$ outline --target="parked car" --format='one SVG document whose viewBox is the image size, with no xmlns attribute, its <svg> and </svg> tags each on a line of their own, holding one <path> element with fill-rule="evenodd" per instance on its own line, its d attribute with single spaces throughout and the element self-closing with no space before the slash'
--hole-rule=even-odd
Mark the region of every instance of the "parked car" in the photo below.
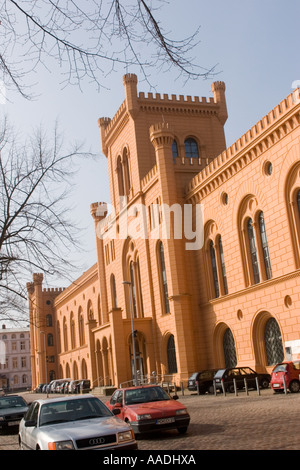
<svg viewBox="0 0 300 470">
<path fill-rule="evenodd" d="M 87 393 L 91 390 L 90 385 L 90 380 L 81 380 L 79 384 L 79 392 L 82 393 Z"/>
<path fill-rule="evenodd" d="M 270 374 L 258 373 L 249 367 L 237 367 L 235 368 L 231 368 L 218 370 L 214 377 L 215 386 L 217 390 L 223 391 L 222 385 L 222 381 L 226 392 L 234 392 L 234 384 L 233 379 L 235 379 L 237 389 L 242 389 L 245 387 L 244 380 L 245 378 L 247 381 L 247 388 L 256 388 L 256 377 L 258 380 L 259 387 L 264 388 L 268 388 L 271 378 Z"/>
<path fill-rule="evenodd" d="M 45 400 L 37 400 L 32 403 L 20 424 L 19 431 L 19 444 L 21 449 L 38 450 L 87 450 L 91 449 L 112 450 L 137 450 L 137 445 L 134 434 L 130 426 L 119 419 L 96 397 L 91 395 L 85 395 L 76 397 L 62 397 Z"/>
<path fill-rule="evenodd" d="M 71 380 L 68 387 L 68 393 L 74 394 L 79 393 L 79 385 L 81 381 L 82 380 Z"/>
<path fill-rule="evenodd" d="M 199 372 L 195 372 L 188 380 L 188 390 L 193 391 L 197 391 L 199 387 L 199 393 L 204 394 L 207 392 L 212 394 L 214 391 L 213 379 L 217 371 L 216 369 L 211 369 L 213 370 L 203 370 Z M 197 385 L 198 382 L 198 387 Z"/>
<path fill-rule="evenodd" d="M 6 428 L 14 426 L 18 426 L 21 420 L 28 409 L 28 405 L 24 399 L 20 396 L 16 395 L 6 395 L 0 397 L 0 429 Z"/>
<path fill-rule="evenodd" d="M 284 390 L 284 378 L 285 380 L 286 388 L 290 390 L 290 392 L 294 393 L 299 392 L 300 388 L 300 380 L 299 376 L 300 372 L 300 361 L 285 361 L 276 365 L 271 374 L 271 387 L 275 392 L 279 392 Z"/>
<path fill-rule="evenodd" d="M 42 390 L 45 385 L 46 384 L 39 384 L 34 390 L 35 393 L 42 393 Z"/>
<path fill-rule="evenodd" d="M 119 409 L 120 413 L 118 417 L 129 423 L 136 434 L 147 433 L 152 431 L 156 432 L 167 429 L 176 429 L 181 433 L 185 433 L 188 428 L 190 420 L 190 416 L 187 409 L 184 405 L 177 401 L 178 397 L 174 395 L 173 400 L 169 394 L 164 391 L 162 387 L 154 385 L 139 386 L 121 389 L 117 389 L 106 404 L 112 411 Z"/>
</svg>

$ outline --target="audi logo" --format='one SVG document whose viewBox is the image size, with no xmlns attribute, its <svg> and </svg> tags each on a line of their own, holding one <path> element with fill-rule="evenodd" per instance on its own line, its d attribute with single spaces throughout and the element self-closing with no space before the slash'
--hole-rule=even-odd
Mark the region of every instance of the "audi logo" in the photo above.
<svg viewBox="0 0 300 470">
<path fill-rule="evenodd" d="M 89 440 L 89 445 L 92 446 L 103 444 L 105 443 L 105 438 L 101 437 L 97 438 L 93 438 Z"/>
</svg>

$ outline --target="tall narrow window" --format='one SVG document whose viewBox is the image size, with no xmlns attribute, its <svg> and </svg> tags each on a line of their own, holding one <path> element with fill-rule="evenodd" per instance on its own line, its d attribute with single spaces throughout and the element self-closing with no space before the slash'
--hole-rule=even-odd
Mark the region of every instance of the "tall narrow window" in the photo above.
<svg viewBox="0 0 300 470">
<path fill-rule="evenodd" d="M 282 362 L 284 359 L 284 355 L 282 339 L 280 329 L 278 324 L 275 318 L 270 318 L 267 322 L 265 328 L 264 336 L 265 344 L 267 359 L 267 365 L 273 365 Z"/>
<path fill-rule="evenodd" d="M 262 250 L 264 262 L 265 270 L 267 279 L 271 279 L 272 275 L 271 265 L 269 251 L 266 232 L 263 212 L 260 212 L 259 217 L 259 227 L 261 240 Z"/>
<path fill-rule="evenodd" d="M 52 334 L 48 334 L 47 337 L 47 344 L 48 346 L 52 346 L 54 345 L 53 336 Z"/>
<path fill-rule="evenodd" d="M 160 268 L 161 279 L 162 289 L 163 299 L 164 301 L 165 313 L 169 313 L 170 311 L 168 292 L 167 280 L 165 263 L 164 250 L 162 242 L 160 242 L 159 244 L 159 248 Z"/>
<path fill-rule="evenodd" d="M 125 194 L 124 191 L 124 184 L 123 173 L 123 169 L 121 159 L 121 158 L 119 155 L 117 162 L 117 173 L 118 179 L 119 195 L 122 196 Z"/>
<path fill-rule="evenodd" d="M 117 308 L 118 306 L 117 301 L 117 297 L 116 284 L 115 277 L 112 273 L 111 278 L 111 290 L 112 306 L 113 308 Z"/>
<path fill-rule="evenodd" d="M 178 158 L 178 146 L 176 140 L 173 140 L 172 147 L 173 163 L 175 160 L 177 156 Z"/>
<path fill-rule="evenodd" d="M 231 368 L 236 367 L 237 363 L 237 360 L 236 351 L 234 338 L 230 328 L 227 328 L 224 334 L 223 340 L 223 344 L 225 363 L 225 367 L 227 368 Z"/>
<path fill-rule="evenodd" d="M 130 277 L 132 293 L 132 297 L 133 309 L 134 318 L 137 318 L 137 298 L 135 278 L 134 267 L 133 262 L 131 262 L 130 265 Z"/>
<path fill-rule="evenodd" d="M 127 149 L 124 149 L 123 156 L 123 170 L 124 184 L 125 194 L 128 195 L 130 191 L 131 185 L 130 173 L 128 156 L 127 153 Z"/>
<path fill-rule="evenodd" d="M 171 374 L 172 373 L 177 373 L 177 367 L 176 354 L 174 337 L 175 336 L 171 335 L 168 340 L 167 349 L 168 368 L 168 372 Z"/>
<path fill-rule="evenodd" d="M 212 276 L 213 280 L 215 297 L 219 297 L 220 293 L 219 288 L 218 276 L 217 269 L 216 257 L 214 245 L 212 240 L 210 243 L 210 255 L 212 271 Z"/>
<path fill-rule="evenodd" d="M 226 273 L 224 256 L 223 251 L 222 240 L 220 236 L 219 238 L 219 250 L 221 266 L 223 283 L 224 293 L 225 295 L 228 294 L 228 289 L 227 278 Z"/>
<path fill-rule="evenodd" d="M 185 156 L 188 158 L 199 158 L 198 146 L 196 141 L 192 138 L 189 138 L 185 140 Z"/>
<path fill-rule="evenodd" d="M 252 219 L 249 219 L 247 225 L 248 236 L 250 253 L 252 268 L 254 283 L 259 283 L 260 281 L 260 277 L 258 261 L 256 243 L 255 236 Z"/>
<path fill-rule="evenodd" d="M 300 190 L 298 190 L 296 198 L 297 198 L 297 204 L 298 210 L 299 220 L 300 218 Z"/>
</svg>

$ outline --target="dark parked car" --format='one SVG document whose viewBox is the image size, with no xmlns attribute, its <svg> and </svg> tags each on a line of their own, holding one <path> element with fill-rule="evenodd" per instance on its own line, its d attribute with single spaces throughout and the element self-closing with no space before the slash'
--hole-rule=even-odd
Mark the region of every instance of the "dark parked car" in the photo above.
<svg viewBox="0 0 300 470">
<path fill-rule="evenodd" d="M 217 390 L 223 391 L 222 381 L 224 385 L 225 391 L 234 392 L 234 383 L 233 379 L 235 379 L 237 389 L 243 389 L 245 385 L 244 379 L 247 379 L 247 388 L 256 388 L 256 378 L 258 379 L 258 383 L 260 388 L 268 388 L 271 378 L 270 374 L 263 374 L 255 372 L 254 370 L 248 367 L 238 367 L 232 368 L 218 370 L 214 378 L 215 385 Z"/>
<path fill-rule="evenodd" d="M 28 409 L 28 405 L 24 399 L 20 396 L 16 395 L 8 395 L 0 397 L 0 429 L 14 426 L 18 426 L 21 420 L 27 411 Z"/>
<path fill-rule="evenodd" d="M 188 390 L 192 391 L 196 391 L 198 390 L 199 387 L 199 393 L 203 394 L 207 392 L 212 394 L 214 391 L 213 380 L 217 370 L 215 369 L 212 370 L 203 370 L 199 372 L 195 372 L 188 380 Z M 198 388 L 197 387 L 197 382 L 198 384 Z"/>
</svg>

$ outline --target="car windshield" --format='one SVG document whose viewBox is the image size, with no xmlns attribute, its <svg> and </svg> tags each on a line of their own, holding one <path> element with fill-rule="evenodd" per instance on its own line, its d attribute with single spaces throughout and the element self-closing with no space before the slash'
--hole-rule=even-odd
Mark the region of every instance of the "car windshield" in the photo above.
<svg viewBox="0 0 300 470">
<path fill-rule="evenodd" d="M 274 373 L 279 372 L 285 372 L 287 369 L 287 364 L 280 364 L 276 366 L 273 371 Z"/>
<path fill-rule="evenodd" d="M 112 414 L 108 408 L 98 399 L 93 397 L 92 397 L 78 399 L 64 400 L 54 402 L 46 403 L 41 406 L 39 424 L 41 426 L 59 423 L 104 417 L 112 416 Z"/>
<path fill-rule="evenodd" d="M 218 378 L 223 376 L 226 370 L 227 369 L 220 369 L 222 370 L 218 370 L 215 375 L 214 378 Z"/>
<path fill-rule="evenodd" d="M 190 380 L 195 380 L 197 378 L 198 372 L 195 373 L 194 372 L 190 378 Z"/>
<path fill-rule="evenodd" d="M 0 399 L 0 409 L 13 408 L 17 408 L 26 407 L 27 405 L 25 401 L 24 401 L 22 397 L 12 397 L 6 396 L 1 398 Z"/>
<path fill-rule="evenodd" d="M 125 405 L 129 405 L 133 404 L 149 402 L 153 401 L 157 401 L 170 400 L 170 396 L 160 387 L 154 386 L 156 387 L 151 387 L 139 388 L 125 391 Z"/>
</svg>

